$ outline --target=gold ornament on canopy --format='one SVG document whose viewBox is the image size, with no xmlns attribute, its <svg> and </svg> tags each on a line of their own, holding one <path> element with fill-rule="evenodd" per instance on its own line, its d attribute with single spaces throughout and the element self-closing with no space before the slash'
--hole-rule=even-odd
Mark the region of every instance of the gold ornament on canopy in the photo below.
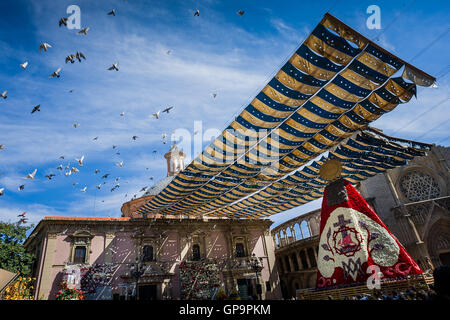
<svg viewBox="0 0 450 320">
<path fill-rule="evenodd" d="M 342 167 L 341 162 L 335 159 L 330 159 L 326 161 L 326 162 L 322 164 L 320 169 L 319 171 L 319 175 L 324 179 L 328 181 L 333 181 L 341 177 Z"/>
</svg>

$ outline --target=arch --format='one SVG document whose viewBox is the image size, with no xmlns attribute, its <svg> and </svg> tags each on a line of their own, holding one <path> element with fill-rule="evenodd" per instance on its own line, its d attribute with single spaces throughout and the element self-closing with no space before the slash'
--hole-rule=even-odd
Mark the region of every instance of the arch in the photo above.
<svg viewBox="0 0 450 320">
<path fill-rule="evenodd" d="M 299 240 L 303 238 L 301 230 L 298 222 L 294 225 L 294 229 L 296 236 L 296 240 Z"/>
<path fill-rule="evenodd" d="M 292 239 L 292 233 L 290 227 L 288 227 L 285 229 L 286 237 L 286 243 L 290 243 Z"/>
<path fill-rule="evenodd" d="M 278 234 L 274 234 L 276 235 L 274 237 L 276 246 L 279 247 L 280 245 L 279 241 Z"/>
<path fill-rule="evenodd" d="M 285 245 L 285 241 L 286 241 L 285 239 L 285 235 L 282 229 L 279 234 L 280 236 L 280 247 Z"/>
<path fill-rule="evenodd" d="M 444 258 L 444 254 L 450 251 L 450 219 L 445 217 L 441 217 L 430 227 L 427 233 L 426 240 L 428 252 L 430 254 L 430 258 L 434 268 L 438 267 L 445 264 Z"/>
<path fill-rule="evenodd" d="M 311 237 L 309 229 L 308 222 L 305 220 L 303 220 L 300 225 L 300 226 L 302 233 L 302 234 L 304 238 L 308 238 Z"/>
</svg>

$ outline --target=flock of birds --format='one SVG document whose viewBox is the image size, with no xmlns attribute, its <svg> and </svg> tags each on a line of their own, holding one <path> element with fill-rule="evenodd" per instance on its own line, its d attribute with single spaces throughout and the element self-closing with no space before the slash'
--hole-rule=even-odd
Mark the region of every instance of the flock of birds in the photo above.
<svg viewBox="0 0 450 320">
<path fill-rule="evenodd" d="M 55 169 L 62 172 L 65 171 L 62 175 L 67 176 L 78 173 L 80 171 L 77 167 L 73 166 L 70 163 L 65 166 L 61 164 Z M 72 64 L 77 61 L 81 63 L 86 57 L 83 53 L 78 51 L 74 54 L 69 54 L 65 59 L 66 64 L 70 62 Z M 170 106 L 152 114 L 153 118 L 160 119 L 161 113 L 169 113 L 174 107 Z M 39 51 L 48 52 L 51 47 L 53 46 L 48 43 L 44 42 L 39 46 Z M 60 78 L 62 68 L 60 67 L 51 74 L 50 74 L 49 78 Z M 119 62 L 117 61 L 106 69 L 110 71 L 119 71 Z M 38 169 L 34 169 L 34 171 L 22 178 L 29 180 L 34 180 Z M 119 177 L 114 178 L 115 185 L 109 190 L 112 192 L 120 188 Z M 63 26 L 67 27 L 68 17 L 62 17 L 58 23 L 59 27 Z M 27 222 L 27 218 L 25 218 L 26 211 L 18 215 L 20 219 L 18 223 L 21 224 Z M 87 36 L 90 27 L 85 27 L 76 33 Z M 79 167 L 82 167 L 85 159 L 84 154 L 80 158 L 75 159 Z M 34 106 L 31 113 L 40 112 L 41 105 L 39 104 Z M 50 173 L 44 176 L 49 180 L 52 180 L 57 175 L 53 173 Z M 4 90 L 0 95 L 0 98 L 7 99 L 8 90 Z M 30 62 L 26 61 L 19 66 L 25 70 L 26 70 Z M 167 134 L 163 133 L 161 137 L 164 144 L 167 144 Z M 99 191 L 107 182 L 105 181 L 96 186 Z M 107 13 L 107 15 L 116 16 L 115 10 L 113 9 Z M 123 161 L 115 163 L 118 167 L 122 168 L 124 165 Z M 17 189 L 21 191 L 25 189 L 25 184 L 21 184 Z M 110 175 L 109 173 L 105 173 L 101 178 L 106 180 Z M 5 188 L 0 188 L 0 196 L 3 196 L 5 192 Z M 138 192 L 146 192 L 149 187 L 145 186 Z M 200 11 L 196 10 L 193 16 L 200 16 Z M 86 185 L 80 191 L 84 193 L 88 190 Z M 245 13 L 240 9 L 237 13 L 241 16 Z M 5 144 L 0 144 L 0 150 L 5 149 Z M 80 124 L 75 122 L 72 127 L 77 128 Z M 140 137 L 135 135 L 131 137 L 134 141 Z M 94 174 L 100 173 L 100 169 L 95 169 Z M 212 97 L 216 99 L 217 93 L 212 93 Z M 132 199 L 137 199 L 137 193 L 133 195 Z M 65 160 L 64 154 L 58 158 Z M 75 187 L 79 182 L 74 182 L 72 187 Z M 119 115 L 124 118 L 125 112 L 123 112 Z M 157 154 L 157 150 L 153 150 L 153 154 Z M 98 140 L 98 137 L 94 137 L 93 141 Z M 171 54 L 171 50 L 169 50 L 165 53 Z M 116 149 L 117 145 L 113 145 L 112 148 Z M 115 154 L 120 155 L 119 150 Z M 67 92 L 72 93 L 72 89 Z M 197 130 L 194 134 L 195 136 L 198 132 Z M 125 198 L 129 195 L 126 193 Z M 152 176 L 149 180 L 153 180 Z"/>
</svg>

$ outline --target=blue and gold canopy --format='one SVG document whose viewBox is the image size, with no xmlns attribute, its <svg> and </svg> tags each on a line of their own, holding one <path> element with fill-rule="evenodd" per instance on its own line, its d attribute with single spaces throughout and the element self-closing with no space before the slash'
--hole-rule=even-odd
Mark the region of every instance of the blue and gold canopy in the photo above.
<svg viewBox="0 0 450 320">
<path fill-rule="evenodd" d="M 139 208 L 138 212 L 145 216 L 150 213 L 210 215 L 249 218 L 262 217 L 289 209 L 320 197 L 324 184 L 316 175 L 322 160 L 297 171 L 308 162 L 345 141 L 347 141 L 328 156 L 343 159 L 348 180 L 355 181 L 375 172 L 404 163 L 402 156 L 412 156 L 409 152 L 380 147 L 362 152 L 365 156 L 356 160 L 351 155 L 360 153 L 360 146 L 374 147 L 367 142 L 368 132 L 353 139 L 347 138 L 368 127 L 369 123 L 403 103 L 407 103 L 417 93 L 416 85 L 433 86 L 435 78 L 407 63 L 366 38 L 327 12 L 321 21 L 293 55 L 253 100 L 215 140 L 156 196 Z M 303 183 L 291 181 L 296 178 L 309 180 Z M 381 158 L 389 162 L 383 164 L 376 160 Z M 411 152 L 421 153 L 421 148 Z M 285 199 L 293 200 L 285 203 Z"/>
</svg>

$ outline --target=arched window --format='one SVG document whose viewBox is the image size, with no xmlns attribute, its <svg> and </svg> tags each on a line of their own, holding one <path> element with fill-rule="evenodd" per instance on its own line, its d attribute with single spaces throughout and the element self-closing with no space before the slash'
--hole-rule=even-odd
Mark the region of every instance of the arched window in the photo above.
<svg viewBox="0 0 450 320">
<path fill-rule="evenodd" d="M 74 254 L 74 258 L 73 262 L 76 263 L 85 263 L 86 257 L 86 246 L 77 246 L 76 245 Z"/>
<path fill-rule="evenodd" d="M 307 221 L 303 220 L 305 221 L 302 221 L 300 226 L 301 228 L 302 233 L 304 238 L 307 238 L 311 236 L 309 230 Z"/>
<path fill-rule="evenodd" d="M 153 246 L 149 245 L 145 245 L 143 248 L 143 261 L 145 262 L 150 261 L 154 261 Z"/>
<path fill-rule="evenodd" d="M 192 248 L 193 260 L 194 261 L 199 261 L 201 259 L 200 250 L 200 246 L 198 244 L 194 244 Z"/>
<path fill-rule="evenodd" d="M 246 255 L 245 253 L 244 244 L 239 242 L 237 243 L 236 243 L 235 247 L 236 253 L 236 257 L 245 257 Z"/>
<path fill-rule="evenodd" d="M 294 226 L 294 230 L 296 235 L 296 240 L 299 240 L 303 238 L 302 235 L 299 224 L 297 222 Z"/>
<path fill-rule="evenodd" d="M 313 248 L 308 248 L 307 251 L 310 263 L 311 263 L 311 267 L 315 267 L 317 266 L 314 253 Z"/>
<path fill-rule="evenodd" d="M 292 233 L 289 226 L 288 228 L 287 226 L 286 231 L 286 242 L 289 243 L 292 241 Z"/>
<path fill-rule="evenodd" d="M 276 245 L 278 248 L 280 246 L 279 241 L 278 234 L 275 234 L 275 238 L 274 236 Z"/>
</svg>

